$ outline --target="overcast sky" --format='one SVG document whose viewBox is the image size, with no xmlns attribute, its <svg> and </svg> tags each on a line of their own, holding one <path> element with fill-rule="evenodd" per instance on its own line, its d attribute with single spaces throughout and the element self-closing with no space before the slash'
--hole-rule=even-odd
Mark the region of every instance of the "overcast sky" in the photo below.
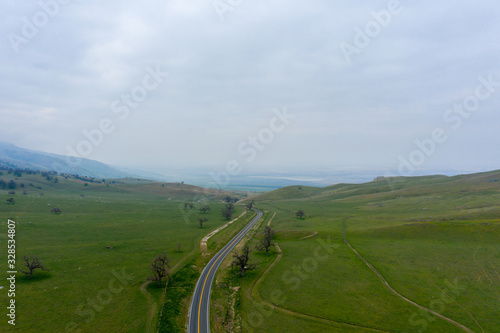
<svg viewBox="0 0 500 333">
<path fill-rule="evenodd" d="M 365 1 L 361 4 L 353 1 L 244 0 L 198 1 L 72 1 L 40 0 L 45 8 L 36 1 L 5 0 L 0 3 L 1 34 L 0 69 L 0 139 L 22 147 L 60 154 L 77 155 L 116 165 L 151 166 L 224 166 L 231 160 L 248 168 L 257 167 L 284 168 L 301 167 L 415 169 L 431 170 L 439 168 L 483 170 L 500 168 L 500 84 L 500 5 L 499 1 Z"/>
</svg>

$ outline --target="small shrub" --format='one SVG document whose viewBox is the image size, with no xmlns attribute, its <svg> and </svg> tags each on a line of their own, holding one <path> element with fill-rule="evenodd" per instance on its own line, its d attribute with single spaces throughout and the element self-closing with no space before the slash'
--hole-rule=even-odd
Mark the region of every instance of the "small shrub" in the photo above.
<svg viewBox="0 0 500 333">
<path fill-rule="evenodd" d="M 58 214 L 60 214 L 62 212 L 60 208 L 56 207 L 55 207 L 51 209 L 51 213 Z"/>
</svg>

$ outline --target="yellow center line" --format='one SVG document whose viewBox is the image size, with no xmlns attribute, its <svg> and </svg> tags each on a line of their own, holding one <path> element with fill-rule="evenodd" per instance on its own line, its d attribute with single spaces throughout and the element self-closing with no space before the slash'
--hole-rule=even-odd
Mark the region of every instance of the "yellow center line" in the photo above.
<svg viewBox="0 0 500 333">
<path fill-rule="evenodd" d="M 201 308 L 204 291 L 205 285 L 212 269 L 222 255 L 227 251 L 228 251 L 233 243 L 238 240 L 238 236 L 237 236 L 228 244 L 230 244 L 217 258 L 213 263 L 208 272 L 204 281 L 200 297 L 199 307 L 198 314 L 197 327 L 198 325 L 198 332 L 200 332 L 200 320 Z M 244 231 L 248 228 L 248 229 L 252 227 L 248 225 L 240 232 L 240 234 Z M 260 218 L 260 216 L 257 217 Z"/>
</svg>

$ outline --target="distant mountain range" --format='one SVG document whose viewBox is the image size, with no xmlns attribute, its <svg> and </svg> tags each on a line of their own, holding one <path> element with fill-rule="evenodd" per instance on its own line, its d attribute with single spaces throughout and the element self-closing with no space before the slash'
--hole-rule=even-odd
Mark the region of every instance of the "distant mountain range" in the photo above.
<svg viewBox="0 0 500 333">
<path fill-rule="evenodd" d="M 17 147 L 13 144 L 0 142 L 0 166 L 23 168 L 44 171 L 52 171 L 96 178 L 124 178 L 129 177 L 171 182 L 182 182 L 203 187 L 215 187 L 227 190 L 239 190 L 264 192 L 292 185 L 299 185 L 321 187 L 341 183 L 361 183 L 368 182 L 379 176 L 387 175 L 387 171 L 372 169 L 310 170 L 305 169 L 276 171 L 276 169 L 247 171 L 230 177 L 221 168 L 195 168 L 152 167 L 143 169 L 139 167 L 112 166 L 96 161 L 82 158 L 76 163 L 76 158 Z M 429 172 L 421 171 L 416 171 L 414 176 L 420 176 L 432 174 L 441 174 L 451 176 L 461 174 L 468 174 L 473 172 L 461 170 L 434 170 Z"/>
<path fill-rule="evenodd" d="M 62 173 L 75 174 L 97 178 L 122 178 L 134 175 L 121 171 L 103 163 L 92 160 L 82 158 L 77 160 L 73 158 L 68 162 L 66 156 L 21 148 L 9 143 L 4 143 L 0 142 L 0 166 L 23 168 L 44 171 L 57 171 Z"/>
</svg>

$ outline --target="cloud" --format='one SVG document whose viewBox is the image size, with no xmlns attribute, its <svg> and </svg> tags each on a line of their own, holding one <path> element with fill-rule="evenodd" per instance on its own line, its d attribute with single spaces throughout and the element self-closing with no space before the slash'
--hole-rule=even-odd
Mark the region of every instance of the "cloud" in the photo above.
<svg viewBox="0 0 500 333">
<path fill-rule="evenodd" d="M 210 1 L 151 1 L 146 4 L 128 1 L 103 3 L 99 1 L 69 2 L 15 53 L 7 35 L 14 33 L 22 36 L 23 23 L 42 9 L 35 3 L 4 2 L 0 6 L 2 16 L 0 66 L 0 117 L 4 126 L 0 139 L 56 153 L 63 153 L 83 139 L 82 131 L 96 128 L 102 118 L 111 118 L 117 127 L 88 157 L 111 163 L 154 165 L 190 165 L 225 164 L 229 159 L 238 158 L 237 145 L 268 124 L 273 108 L 286 107 L 297 116 L 297 121 L 280 134 L 252 164 L 273 167 L 331 165 L 347 167 L 381 165 L 397 168 L 398 156 L 412 152 L 415 140 L 426 136 L 433 128 L 446 126 L 442 118 L 444 112 L 470 94 L 477 84 L 479 75 L 492 75 L 500 82 L 498 21 L 500 6 L 494 1 L 441 3 L 401 2 L 402 11 L 392 16 L 390 21 L 348 64 L 340 47 L 341 43 L 355 44 L 357 27 L 362 30 L 374 19 L 373 13 L 387 10 L 389 1 L 377 1 L 364 4 L 339 1 L 245 1 L 226 12 L 223 22 Z M 497 93 L 483 103 L 480 109 L 423 168 L 432 168 L 436 165 L 496 165 L 500 159 L 488 153 L 498 144 L 498 131 L 491 125 L 497 117 L 499 98 Z M 159 66 L 170 75 L 122 122 L 112 110 L 112 103 L 141 83 L 150 68 Z M 298 153 L 308 158 L 296 159 Z"/>
</svg>

